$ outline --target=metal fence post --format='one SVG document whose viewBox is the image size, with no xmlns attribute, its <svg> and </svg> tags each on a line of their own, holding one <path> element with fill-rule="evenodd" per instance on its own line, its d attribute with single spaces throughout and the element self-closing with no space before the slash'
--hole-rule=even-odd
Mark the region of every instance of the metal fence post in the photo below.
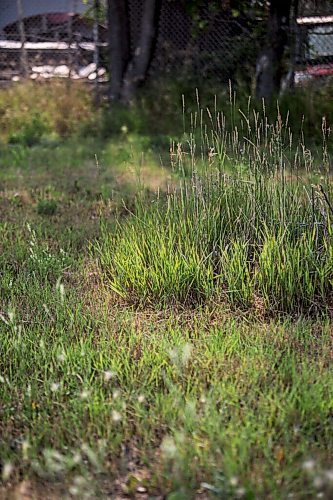
<svg viewBox="0 0 333 500">
<path fill-rule="evenodd" d="M 68 78 L 70 79 L 71 77 L 73 60 L 72 53 L 72 49 L 71 47 L 73 40 L 72 24 L 74 8 L 74 0 L 71 3 L 71 9 L 69 9 L 69 13 L 67 21 L 67 27 L 68 47 Z"/>
<path fill-rule="evenodd" d="M 100 3 L 99 5 L 99 0 L 94 0 L 94 20 L 93 31 L 94 53 L 94 58 L 93 56 L 94 63 L 96 67 L 95 90 L 95 99 L 98 100 L 98 77 L 99 55 L 99 29 L 98 25 L 99 11 Z"/>
<path fill-rule="evenodd" d="M 25 46 L 26 39 L 25 35 L 24 20 L 23 22 L 24 16 L 22 4 L 22 0 L 16 0 L 18 19 L 20 37 L 21 45 L 20 51 L 21 69 L 22 73 L 25 78 L 27 78 L 29 73 L 28 62 L 27 54 Z"/>
</svg>

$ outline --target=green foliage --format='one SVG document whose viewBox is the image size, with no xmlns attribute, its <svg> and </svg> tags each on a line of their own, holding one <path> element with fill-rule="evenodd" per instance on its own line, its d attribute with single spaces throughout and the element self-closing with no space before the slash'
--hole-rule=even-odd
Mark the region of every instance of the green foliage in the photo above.
<svg viewBox="0 0 333 500">
<path fill-rule="evenodd" d="M 26 82 L 14 85 L 0 91 L 0 138 L 5 142 L 19 143 L 30 146 L 39 142 L 46 137 L 53 139 L 73 135 L 78 135 L 85 124 L 92 121 L 92 117 L 98 112 L 93 110 L 93 97 L 91 92 L 79 83 L 71 84 L 61 81 L 41 82 Z"/>
<path fill-rule="evenodd" d="M 161 170 L 153 145 L 169 147 L 146 132 L 113 132 L 107 143 L 92 136 L 30 147 L 21 144 L 0 149 L 0 496 L 17 496 L 28 483 L 31 496 L 107 498 L 111 491 L 120 496 L 194 498 L 205 495 L 219 498 L 332 498 L 332 325 L 329 317 L 333 283 L 332 198 L 329 152 L 324 143 L 320 154 L 301 143 L 291 145 L 288 128 L 281 119 L 270 124 L 251 112 L 238 115 L 234 108 L 227 107 L 227 126 L 219 112 L 204 116 L 201 130 L 185 111 L 184 121 L 193 124 L 182 143 L 171 145 L 172 177 L 167 169 Z M 41 217 L 36 209 L 37 200 L 48 211 L 52 199 L 62 209 L 58 217 Z M 131 168 L 152 177 L 151 189 L 160 194 L 146 193 L 144 175 L 129 180 Z M 320 311 L 326 313 L 314 319 L 302 317 Z M 151 306 L 140 310 L 125 303 Z M 166 124 L 160 120 L 155 127 L 160 131 Z M 165 188 L 165 170 L 171 185 Z"/>
<path fill-rule="evenodd" d="M 267 311 L 278 313 L 306 313 L 329 309 L 332 296 L 332 265 L 330 248 L 332 243 L 331 210 L 328 200 L 333 197 L 326 171 L 320 170 L 324 187 L 311 187 L 311 173 L 298 175 L 304 164 L 310 165 L 304 145 L 296 145 L 300 152 L 293 157 L 292 133 L 279 114 L 276 123 L 270 123 L 265 113 L 241 113 L 242 121 L 229 131 L 224 115 L 218 112 L 213 113 L 208 110 L 206 118 L 201 112 L 201 120 L 195 129 L 195 119 L 191 120 L 192 126 L 187 145 L 178 143 L 177 149 L 171 150 L 173 164 L 185 177 L 177 188 L 168 192 L 166 198 L 157 198 L 149 210 L 139 203 L 133 214 L 112 236 L 105 233 L 98 247 L 101 263 L 108 277 L 111 289 L 129 302 L 142 305 L 147 303 L 162 306 L 174 303 L 199 304 L 210 300 L 221 301 L 234 307 L 251 308 L 263 302 Z M 211 122 L 211 132 L 207 129 L 206 120 Z M 323 148 L 323 158 L 327 160 L 327 150 Z M 233 121 L 233 106 L 229 110 Z"/>
<path fill-rule="evenodd" d="M 135 454 L 142 476 L 135 471 L 123 480 L 128 492 L 143 488 L 152 495 L 169 494 L 176 498 L 194 497 L 200 489 L 218 495 L 260 497 L 287 495 L 301 491 L 312 497 L 317 491 L 312 479 L 319 477 L 323 491 L 332 492 L 327 468 L 332 442 L 330 427 L 333 394 L 332 387 L 330 321 L 312 322 L 303 320 L 265 323 L 220 315 L 218 309 L 177 312 L 172 311 L 155 314 L 150 311 L 146 316 L 125 308 L 110 308 L 109 301 L 103 301 L 103 287 L 98 290 L 99 309 L 93 287 L 83 296 L 81 287 L 73 286 L 57 263 L 57 252 L 48 266 L 56 278 L 46 281 L 36 260 L 30 260 L 31 232 L 13 231 L 9 227 L 0 229 L 5 246 L 0 261 L 1 280 L 0 363 L 1 423 L 4 437 L 0 451 L 0 462 L 13 470 L 9 479 L 4 475 L 4 484 L 13 483 L 20 473 L 43 482 L 43 491 L 61 481 L 64 489 L 81 496 L 101 497 L 115 485 L 119 475 L 118 469 L 130 460 L 128 453 Z M 71 269 L 82 272 L 86 262 L 78 262 L 76 254 Z M 36 246 L 44 246 L 37 237 Z M 18 262 L 16 269 L 9 265 Z"/>
<path fill-rule="evenodd" d="M 225 284 L 228 296 L 228 300 L 232 306 L 247 307 L 253 303 L 255 272 L 249 260 L 249 246 L 239 241 L 232 241 L 230 246 L 223 249 L 221 257 L 221 274 Z"/>
<path fill-rule="evenodd" d="M 268 310 L 278 312 L 306 312 L 324 309 L 329 306 L 332 295 L 333 264 L 330 250 L 332 243 L 330 215 L 327 211 L 324 232 L 318 231 L 312 223 L 312 208 L 303 197 L 303 188 L 293 181 L 280 190 L 279 183 L 268 178 L 265 183 L 253 179 L 251 189 L 242 182 L 230 180 L 220 183 L 209 176 L 201 185 L 198 181 L 168 196 L 167 201 L 157 201 L 149 211 L 143 211 L 139 206 L 135 217 L 122 224 L 116 235 L 104 234 L 103 242 L 98 246 L 101 262 L 110 280 L 110 287 L 129 302 L 166 304 L 176 302 L 195 304 L 211 298 L 227 301 L 232 306 L 251 307 L 254 297 L 263 298 Z M 321 218 L 319 206 L 315 211 L 315 217 Z M 332 193 L 327 185 L 327 192 Z"/>
<path fill-rule="evenodd" d="M 47 200 L 41 200 L 38 202 L 37 209 L 38 214 L 43 215 L 55 215 L 55 214 L 57 210 L 57 203 L 55 200 L 49 199 L 45 199 Z"/>
<path fill-rule="evenodd" d="M 131 108 L 115 104 L 110 108 L 95 105 L 92 90 L 76 82 L 69 85 L 65 82 L 54 81 L 41 83 L 29 82 L 16 85 L 0 91 L 0 139 L 5 143 L 9 142 L 26 146 L 42 142 L 53 141 L 72 136 L 105 140 L 111 137 L 123 137 L 128 133 L 149 136 L 151 143 L 158 146 L 160 154 L 165 154 L 170 138 L 180 141 L 185 127 L 188 131 L 197 110 L 208 108 L 222 112 L 227 118 L 226 126 L 231 130 L 237 126 L 239 131 L 244 124 L 242 112 L 246 114 L 252 129 L 256 127 L 256 116 L 262 114 L 262 103 L 254 100 L 249 103 L 250 84 L 241 80 L 233 83 L 234 90 L 221 85 L 221 82 L 208 79 L 202 82 L 194 81 L 190 74 L 180 72 L 176 75 L 165 75 L 152 81 L 140 91 L 135 102 Z M 319 87 L 314 84 L 284 95 L 280 98 L 278 110 L 275 103 L 266 104 L 265 111 L 268 120 L 272 123 L 280 116 L 283 122 L 287 121 L 294 138 L 301 138 L 304 145 L 322 146 L 323 137 L 322 131 L 324 118 L 328 145 L 333 119 L 333 110 L 331 104 L 332 85 L 328 83 Z M 210 129 L 211 123 L 206 116 L 204 124 Z M 185 105 L 182 117 L 183 102 Z M 226 58 L 225 64 L 230 64 Z"/>
<path fill-rule="evenodd" d="M 48 126 L 44 119 L 37 115 L 33 115 L 30 120 L 21 124 L 19 128 L 8 137 L 8 142 L 11 144 L 19 144 L 30 147 L 38 143 L 42 140 L 44 135 L 48 132 Z"/>
</svg>

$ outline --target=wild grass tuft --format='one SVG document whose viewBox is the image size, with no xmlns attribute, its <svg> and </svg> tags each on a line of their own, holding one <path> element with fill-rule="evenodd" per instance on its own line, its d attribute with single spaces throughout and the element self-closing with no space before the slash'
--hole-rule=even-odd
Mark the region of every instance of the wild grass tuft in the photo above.
<svg viewBox="0 0 333 500">
<path fill-rule="evenodd" d="M 331 202 L 332 191 L 326 168 L 321 173 L 321 185 L 313 185 L 307 168 L 306 157 L 300 153 L 291 158 L 291 133 L 280 117 L 276 123 L 270 125 L 265 116 L 254 115 L 255 129 L 244 113 L 242 136 L 236 127 L 231 133 L 224 127 L 225 117 L 216 113 L 215 129 L 209 135 L 201 120 L 197 128 L 193 127 L 186 146 L 178 144 L 176 152 L 171 151 L 173 161 L 184 176 L 179 185 L 165 196 L 156 198 L 149 209 L 138 202 L 135 212 L 111 236 L 105 230 L 102 240 L 97 246 L 101 264 L 108 276 L 111 289 L 130 303 L 164 305 L 172 303 L 197 304 L 211 299 L 224 302 L 234 307 L 250 308 L 256 299 L 263 301 L 269 312 L 296 313 L 329 309 L 332 297 L 333 264 L 330 250 L 332 245 Z M 208 111 L 207 118 L 212 121 L 212 114 Z"/>
</svg>

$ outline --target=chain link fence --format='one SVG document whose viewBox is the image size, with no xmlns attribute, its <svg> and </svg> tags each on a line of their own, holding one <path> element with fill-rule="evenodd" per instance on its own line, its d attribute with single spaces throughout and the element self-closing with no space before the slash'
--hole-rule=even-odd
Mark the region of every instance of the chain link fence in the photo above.
<svg viewBox="0 0 333 500">
<path fill-rule="evenodd" d="M 312 14 L 297 17 L 297 30 L 295 35 L 296 53 L 296 61 L 295 82 L 300 84 L 309 80 L 324 77 L 331 77 L 333 74 L 333 9 L 331 14 L 321 16 Z"/>
<path fill-rule="evenodd" d="M 192 18 L 179 2 L 174 1 L 163 1 L 159 18 L 158 33 L 155 53 L 151 67 L 152 73 L 163 68 L 165 72 L 175 76 L 208 78 L 213 77 L 221 81 L 226 81 L 242 74 L 246 74 L 255 63 L 259 47 L 258 41 L 245 19 L 232 17 L 228 12 L 211 9 L 208 4 L 199 11 L 197 19 Z"/>
<path fill-rule="evenodd" d="M 25 77 L 37 80 L 58 77 L 101 83 L 107 81 L 107 25 L 99 22 L 92 9 L 80 0 L 2 0 L 0 16 L 0 81 L 15 81 Z M 220 9 L 215 11 L 207 6 L 202 9 L 199 18 L 194 20 L 178 1 L 163 0 L 159 17 L 156 44 L 150 71 L 151 76 L 161 71 L 172 76 L 209 78 L 213 76 L 221 81 L 238 78 L 252 78 L 255 72 L 255 64 L 264 39 L 264 20 L 255 17 L 250 21 L 240 15 L 236 16 Z M 301 84 L 312 79 L 333 75 L 333 8 L 330 2 L 303 1 L 299 6 L 298 16 L 291 31 L 292 42 L 294 46 L 295 82 Z M 131 43 L 133 47 L 137 46 L 140 28 L 139 20 L 142 12 L 142 0 L 129 0 Z"/>
</svg>

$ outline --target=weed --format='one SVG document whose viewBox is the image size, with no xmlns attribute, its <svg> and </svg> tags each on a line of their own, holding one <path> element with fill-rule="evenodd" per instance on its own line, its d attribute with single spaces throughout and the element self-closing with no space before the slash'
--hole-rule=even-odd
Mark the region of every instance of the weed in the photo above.
<svg viewBox="0 0 333 500">
<path fill-rule="evenodd" d="M 36 115 L 31 117 L 30 121 L 22 124 L 18 130 L 12 133 L 8 138 L 9 144 L 19 144 L 30 147 L 40 142 L 45 134 L 48 132 L 48 128 L 47 124 L 41 117 Z"/>
<path fill-rule="evenodd" d="M 41 215 L 53 215 L 56 213 L 57 209 L 57 203 L 55 200 L 49 199 L 51 200 L 41 200 L 38 202 L 37 209 L 37 213 Z"/>
</svg>

